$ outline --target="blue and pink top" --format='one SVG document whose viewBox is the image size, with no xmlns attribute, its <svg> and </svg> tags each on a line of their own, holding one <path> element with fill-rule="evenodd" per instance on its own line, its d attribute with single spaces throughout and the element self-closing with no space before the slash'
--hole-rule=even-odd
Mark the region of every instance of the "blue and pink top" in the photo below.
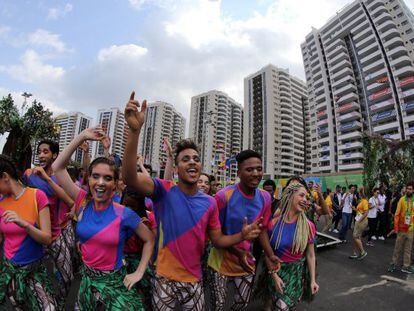
<svg viewBox="0 0 414 311">
<path fill-rule="evenodd" d="M 219 191 L 215 196 L 217 202 L 223 234 L 230 235 L 241 233 L 244 219 L 247 218 L 247 222 L 251 223 L 263 216 L 263 225 L 266 229 L 270 217 L 272 200 L 268 192 L 260 189 L 256 189 L 255 194 L 251 196 L 247 195 L 240 189 L 239 183 L 229 186 Z M 240 276 L 249 274 L 241 266 L 237 257 L 225 249 L 218 249 L 213 247 L 209 255 L 208 262 L 209 266 L 221 274 L 228 276 Z M 250 252 L 252 251 L 252 241 L 243 241 L 235 247 Z M 249 263 L 254 267 L 254 262 Z"/>
<path fill-rule="evenodd" d="M 111 200 L 110 204 L 105 209 L 99 210 L 95 209 L 93 197 L 89 200 L 87 197 L 87 192 L 81 189 L 75 202 L 76 215 L 78 222 L 76 228 L 76 233 L 79 237 L 81 254 L 83 260 L 86 265 L 97 270 L 108 271 L 117 270 L 125 265 L 124 252 L 125 241 L 131 237 L 135 232 L 141 221 L 140 217 L 130 209 Z"/>
</svg>

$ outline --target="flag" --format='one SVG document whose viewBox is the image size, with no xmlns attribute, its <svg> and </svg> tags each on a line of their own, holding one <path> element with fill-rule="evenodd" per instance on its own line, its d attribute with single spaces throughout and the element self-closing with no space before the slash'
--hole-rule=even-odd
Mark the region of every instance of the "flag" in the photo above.
<svg viewBox="0 0 414 311">
<path fill-rule="evenodd" d="M 383 84 L 388 82 L 388 77 L 386 76 L 384 77 L 382 77 L 376 80 L 377 83 Z"/>
</svg>

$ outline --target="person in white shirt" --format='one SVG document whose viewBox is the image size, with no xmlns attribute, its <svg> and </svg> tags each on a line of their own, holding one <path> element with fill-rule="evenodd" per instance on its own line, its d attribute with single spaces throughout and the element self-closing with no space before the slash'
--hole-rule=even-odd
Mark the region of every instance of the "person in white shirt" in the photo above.
<svg viewBox="0 0 414 311">
<path fill-rule="evenodd" d="M 379 192 L 380 194 L 379 188 L 374 188 L 373 191 L 373 196 L 369 199 L 369 203 L 370 207 L 368 214 L 368 223 L 369 229 L 368 240 L 367 245 L 372 246 L 374 245 L 372 241 L 373 240 L 377 240 L 376 234 L 377 222 L 377 216 L 379 205 L 380 205 L 379 200 Z"/>
<path fill-rule="evenodd" d="M 378 208 L 378 213 L 377 217 L 379 224 L 377 233 L 378 239 L 384 241 L 387 233 L 387 218 L 388 216 L 386 211 L 385 210 L 385 206 L 387 198 L 386 194 L 384 193 L 383 188 L 380 188 L 380 192 L 378 196 L 379 203 Z"/>
<path fill-rule="evenodd" d="M 346 243 L 346 235 L 351 223 L 352 217 L 353 205 L 353 200 L 355 195 L 355 191 L 356 189 L 355 185 L 349 185 L 349 191 L 344 195 L 342 205 L 343 203 L 342 216 L 342 225 L 341 229 L 339 233 L 339 238 L 342 242 Z"/>
</svg>

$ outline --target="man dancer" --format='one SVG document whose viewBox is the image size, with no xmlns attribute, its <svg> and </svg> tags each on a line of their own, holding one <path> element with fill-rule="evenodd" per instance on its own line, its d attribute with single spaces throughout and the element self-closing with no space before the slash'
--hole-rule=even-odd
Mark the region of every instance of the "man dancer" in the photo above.
<svg viewBox="0 0 414 311">
<path fill-rule="evenodd" d="M 261 231 L 259 226 L 261 219 L 249 225 L 242 221 L 243 225 L 240 231 L 232 235 L 224 235 L 221 230 L 217 207 L 214 198 L 198 191 L 197 183 L 201 172 L 201 163 L 197 147 L 192 141 L 186 140 L 177 143 L 175 158 L 175 171 L 178 175 L 178 184 L 157 178 L 153 179 L 141 173 L 136 173 L 136 153 L 140 131 L 145 120 L 146 101 L 142 102 L 142 107 L 139 112 L 139 102 L 135 101 L 133 92 L 125 109 L 125 117 L 130 129 L 124 155 L 124 164 L 122 168 L 122 175 L 127 186 L 153 199 L 155 216 L 157 224 L 157 249 L 156 274 L 152 281 L 152 306 L 154 310 L 173 310 L 179 304 L 183 310 L 204 310 L 205 306 L 201 280 L 201 257 L 204 252 L 207 234 L 215 247 L 229 247 L 248 239 L 255 239 Z"/>
<path fill-rule="evenodd" d="M 74 243 L 74 234 L 70 219 L 67 215 L 74 203 L 73 201 L 57 183 L 56 179 L 53 175 L 52 164 L 57 157 L 59 152 L 59 146 L 56 142 L 49 140 L 43 140 L 39 142 L 37 150 L 40 166 L 25 171 L 23 178 L 28 186 L 42 190 L 48 196 L 50 207 L 51 226 L 52 234 L 52 243 L 48 249 L 52 256 L 56 270 L 55 276 L 59 285 L 59 294 L 63 301 L 68 295 L 73 277 L 73 272 L 72 259 Z"/>
<path fill-rule="evenodd" d="M 341 186 L 337 185 L 335 189 L 335 193 L 334 193 L 332 202 L 333 210 L 335 213 L 333 220 L 334 226 L 333 232 L 335 233 L 339 233 L 338 228 L 339 221 L 342 219 L 342 200 L 343 196 L 341 192 Z"/>
<path fill-rule="evenodd" d="M 231 185 L 218 192 L 215 196 L 218 206 L 222 230 L 224 234 L 232 234 L 240 232 L 243 219 L 247 218 L 250 223 L 260 218 L 264 219 L 263 225 L 267 227 L 270 215 L 271 205 L 272 201 L 268 192 L 257 188 L 263 176 L 262 160 L 260 154 L 252 150 L 243 150 L 236 157 L 238 165 L 238 175 L 240 182 L 234 185 Z M 209 255 L 208 264 L 212 278 L 212 282 L 211 286 L 212 290 L 212 306 L 213 310 L 224 310 L 227 293 L 227 283 L 230 282 L 234 283 L 236 291 L 235 290 L 234 302 L 230 310 L 241 310 L 246 308 L 250 301 L 250 297 L 253 285 L 255 270 L 255 261 L 251 253 L 253 244 L 249 241 L 245 241 L 235 246 L 228 249 L 218 249 L 213 247 Z M 268 244 L 261 239 L 268 239 L 267 233 L 263 231 L 260 239 L 261 245 L 268 257 L 275 257 Z"/>
</svg>

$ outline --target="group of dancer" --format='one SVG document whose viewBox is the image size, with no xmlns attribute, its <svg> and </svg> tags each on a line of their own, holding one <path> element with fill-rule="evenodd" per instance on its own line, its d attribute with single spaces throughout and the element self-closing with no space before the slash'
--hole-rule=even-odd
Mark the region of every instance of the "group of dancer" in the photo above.
<svg viewBox="0 0 414 311">
<path fill-rule="evenodd" d="M 38 144 L 39 166 L 25 172 L 21 178 L 15 166 L 8 157 L 0 155 L 0 238 L 2 242 L 2 257 L 0 263 L 0 306 L 7 298 L 16 310 L 63 310 L 74 276 L 74 267 L 80 271 L 81 279 L 75 310 L 174 310 L 178 305 L 183 310 L 204 310 L 208 304 L 214 310 L 224 310 L 227 298 L 227 285 L 232 282 L 235 290 L 231 310 L 244 310 L 252 300 L 255 279 L 259 279 L 259 292 L 265 292 L 273 310 L 292 310 L 303 297 L 309 299 L 318 292 L 319 287 L 316 281 L 315 230 L 314 217 L 329 212 L 320 189 L 310 189 L 300 177 L 292 178 L 283 191 L 281 200 L 275 209 L 274 198 L 268 192 L 259 188 L 263 175 L 261 155 L 251 150 L 241 151 L 237 156 L 239 182 L 212 193 L 209 176 L 203 173 L 198 148 L 192 140 L 182 140 L 176 144 L 174 154 L 169 154 L 178 180 L 152 178 L 142 167 L 137 171 L 137 147 L 141 129 L 145 121 L 146 101 L 139 103 L 132 93 L 125 109 L 125 117 L 129 130 L 121 170 L 109 157 L 97 157 L 89 165 L 82 183 L 67 172 L 72 154 L 87 141 L 102 141 L 108 138 L 100 127 L 84 129 L 60 154 L 57 143 L 47 140 Z M 49 256 L 55 267 L 54 280 L 48 275 L 45 265 L 45 256 Z M 207 290 L 212 301 L 207 304 L 203 295 Z M 120 180 L 125 184 L 118 194 Z M 52 283 L 58 284 L 58 291 L 54 290 Z"/>
</svg>

